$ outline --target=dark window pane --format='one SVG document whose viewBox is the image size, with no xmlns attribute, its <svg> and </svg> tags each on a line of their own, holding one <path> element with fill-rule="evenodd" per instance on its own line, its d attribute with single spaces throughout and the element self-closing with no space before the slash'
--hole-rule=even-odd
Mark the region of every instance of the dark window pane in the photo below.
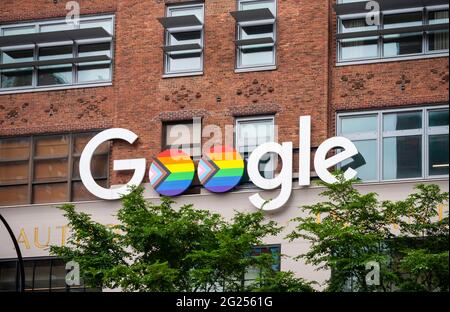
<svg viewBox="0 0 450 312">
<path fill-rule="evenodd" d="M 20 87 L 31 86 L 32 84 L 32 69 L 30 68 L 23 68 L 21 69 L 17 69 L 5 70 L 1 72 L 1 88 L 9 88 Z"/>
<path fill-rule="evenodd" d="M 38 138 L 35 143 L 35 157 L 45 157 L 68 156 L 68 147 L 69 137 L 65 135 L 61 136 L 53 136 Z"/>
<path fill-rule="evenodd" d="M 422 129 L 422 113 L 419 111 L 415 112 L 406 112 L 400 113 L 384 114 L 383 119 L 384 131 L 394 131 L 403 130 Z"/>
<path fill-rule="evenodd" d="M 72 185 L 72 194 L 73 198 L 72 199 L 74 202 L 79 201 L 93 200 L 97 200 L 98 198 L 89 192 L 84 186 L 82 182 L 74 182 Z M 99 180 L 101 181 L 96 181 L 99 185 L 106 188 L 107 186 L 106 180 Z"/>
<path fill-rule="evenodd" d="M 63 66 L 57 65 L 59 66 L 52 66 L 40 67 L 38 73 L 38 86 L 54 85 L 71 84 L 72 82 L 72 65 L 61 65 Z"/>
<path fill-rule="evenodd" d="M 420 11 L 418 12 L 412 12 L 396 14 L 392 14 L 384 15 L 384 27 L 385 29 L 392 28 L 407 27 L 418 26 L 422 25 L 422 12 Z"/>
<path fill-rule="evenodd" d="M 430 127 L 443 126 L 448 126 L 449 124 L 449 111 L 448 109 L 446 110 L 442 110 L 430 111 L 429 114 L 429 125 Z"/>
<path fill-rule="evenodd" d="M 39 60 L 46 60 L 65 59 L 69 59 L 73 57 L 73 46 L 71 45 L 69 46 L 62 46 L 48 47 L 44 47 L 39 49 Z"/>
<path fill-rule="evenodd" d="M 55 203 L 68 201 L 67 187 L 67 183 L 55 183 L 51 184 L 35 185 L 33 188 L 33 203 Z"/>
<path fill-rule="evenodd" d="M 67 159 L 56 159 L 54 160 L 43 160 L 35 161 L 34 168 L 34 181 L 44 181 L 59 180 L 67 178 L 68 174 L 68 164 Z"/>
<path fill-rule="evenodd" d="M 444 134 L 442 135 L 433 135 L 429 137 L 429 175 L 449 175 L 449 134 Z"/>
<path fill-rule="evenodd" d="M 0 292 L 3 291 L 16 291 L 17 289 L 17 283 L 16 285 L 17 279 L 17 275 L 16 262 L 14 261 L 9 261 L 5 262 L 0 262 Z"/>
<path fill-rule="evenodd" d="M 449 21 L 448 9 L 446 10 L 432 11 L 428 13 L 429 15 L 429 24 L 437 24 L 448 23 Z"/>
<path fill-rule="evenodd" d="M 47 85 L 69 84 L 72 83 L 72 64 L 62 65 L 48 66 L 40 67 L 38 71 L 38 85 L 42 86 Z M 40 48 L 39 51 L 39 60 L 67 59 L 72 58 L 73 56 L 73 46 L 60 46 L 56 47 Z"/>
<path fill-rule="evenodd" d="M 111 44 L 109 43 L 98 43 L 94 44 L 90 44 L 80 45 L 78 49 L 79 54 L 77 55 L 80 57 L 97 56 L 101 55 L 99 56 L 105 55 L 111 57 Z"/>
<path fill-rule="evenodd" d="M 195 43 L 201 43 L 201 31 L 192 31 L 188 32 L 183 32 L 171 33 L 169 37 L 169 44 L 172 45 L 188 44 Z"/>
<path fill-rule="evenodd" d="M 34 290 L 37 291 L 48 291 L 50 287 L 50 266 L 51 260 L 40 260 L 35 262 L 35 267 L 34 286 Z"/>
<path fill-rule="evenodd" d="M 350 167 L 358 172 L 357 178 L 366 181 L 377 180 L 377 140 L 367 140 L 365 141 L 353 141 L 358 150 L 359 154 L 355 156 L 351 159 L 342 162 L 341 166 L 344 171 Z"/>
<path fill-rule="evenodd" d="M 94 178 L 103 178 L 107 177 L 108 167 L 108 158 L 105 154 L 104 156 L 95 156 L 92 158 L 91 165 L 91 171 Z M 78 157 L 74 159 L 73 170 L 73 178 L 76 179 L 80 179 L 79 168 L 79 159 Z"/>
<path fill-rule="evenodd" d="M 66 289 L 66 284 L 65 279 L 67 272 L 65 268 L 65 264 L 62 260 L 54 259 L 52 260 L 51 281 L 51 287 L 52 291 L 62 290 L 65 291 Z"/>
<path fill-rule="evenodd" d="M 413 34 L 408 34 L 388 35 L 384 36 L 383 40 L 384 42 L 383 48 L 385 57 L 391 57 L 411 54 L 415 54 L 422 53 L 423 49 L 422 48 L 422 41 L 423 35 L 420 33 L 415 33 Z"/>
<path fill-rule="evenodd" d="M 33 50 L 15 50 L 11 51 L 3 51 L 2 54 L 2 63 L 4 64 L 19 63 L 33 61 L 33 57 L 34 55 Z"/>
<path fill-rule="evenodd" d="M 18 205 L 25 204 L 29 203 L 28 198 L 28 186 L 26 185 L 23 185 L 19 186 L 4 186 L 0 187 L 0 205 Z"/>
<path fill-rule="evenodd" d="M 34 265 L 34 261 L 26 261 L 25 259 L 24 263 L 25 279 L 25 290 L 28 291 L 33 289 L 33 277 Z"/>
<path fill-rule="evenodd" d="M 1 88 L 8 88 L 30 86 L 32 85 L 32 68 L 20 68 L 14 69 L 3 70 L 1 74 Z M 17 50 L 13 51 L 6 51 L 2 52 L 2 62 L 5 64 L 26 62 L 33 61 L 33 50 Z"/>
<path fill-rule="evenodd" d="M 438 31 L 430 32 L 429 35 L 429 50 L 432 51 L 448 50 L 449 48 L 449 34 L 448 30 L 444 30 L 446 31 Z"/>
<path fill-rule="evenodd" d="M 12 183 L 23 182 L 27 183 L 29 173 L 28 171 L 29 165 L 28 161 L 24 162 L 8 162 L 4 163 L 0 162 L 0 184 Z"/>
<path fill-rule="evenodd" d="M 241 39 L 257 38 L 264 37 L 273 37 L 273 33 L 274 29 L 273 28 L 273 24 L 267 24 L 269 25 L 248 26 L 242 27 L 242 29 L 244 33 L 241 34 Z"/>
<path fill-rule="evenodd" d="M 357 32 L 364 31 L 376 30 L 378 27 L 377 25 L 367 25 L 366 20 L 365 18 L 361 18 L 357 19 L 349 19 L 341 20 L 341 23 L 340 28 L 341 26 L 340 32 L 343 33 Z"/>
<path fill-rule="evenodd" d="M 386 180 L 396 179 L 413 178 L 422 177 L 422 136 L 406 136 L 404 137 L 397 137 L 387 138 L 383 140 L 383 178 Z"/>
<path fill-rule="evenodd" d="M 0 140 L 0 160 L 28 159 L 29 155 L 29 149 L 30 145 L 29 142 L 29 138 L 17 138 L 19 139 L 13 138 L 15 139 L 4 139 Z"/>
</svg>

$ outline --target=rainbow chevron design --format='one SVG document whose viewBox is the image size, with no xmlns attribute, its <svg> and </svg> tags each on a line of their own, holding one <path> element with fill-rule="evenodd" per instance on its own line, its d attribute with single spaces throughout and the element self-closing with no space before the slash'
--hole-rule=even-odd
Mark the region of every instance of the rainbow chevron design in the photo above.
<svg viewBox="0 0 450 312">
<path fill-rule="evenodd" d="M 238 185 L 244 173 L 244 161 L 240 154 L 233 148 L 218 146 L 212 148 L 202 159 L 199 163 L 197 173 L 200 181 L 205 188 L 210 191 L 216 193 L 222 193 L 230 191 L 237 185 Z"/>
<path fill-rule="evenodd" d="M 170 149 L 162 152 L 154 159 L 149 172 L 150 182 L 153 188 L 160 194 L 166 196 L 176 196 L 181 194 L 188 189 L 192 182 L 194 177 L 195 169 L 194 164 L 190 157 L 181 150 Z"/>
</svg>

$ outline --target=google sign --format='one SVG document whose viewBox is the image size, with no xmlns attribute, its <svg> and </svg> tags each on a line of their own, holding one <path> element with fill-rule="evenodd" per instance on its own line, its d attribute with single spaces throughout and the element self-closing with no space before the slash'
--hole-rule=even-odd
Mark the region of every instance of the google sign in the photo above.
<svg viewBox="0 0 450 312">
<path fill-rule="evenodd" d="M 211 192 L 218 193 L 228 192 L 238 185 L 244 173 L 244 161 L 242 157 L 234 148 L 221 146 L 214 146 L 201 158 L 196 171 L 194 163 L 189 155 L 178 149 L 169 149 L 159 154 L 152 162 L 149 173 L 150 183 L 158 194 L 169 196 L 175 196 L 180 195 L 188 189 L 196 174 L 204 187 Z M 270 142 L 259 145 L 250 155 L 247 164 L 247 171 L 250 179 L 255 186 L 261 189 L 268 190 L 281 189 L 278 197 L 271 199 L 263 199 L 259 193 L 249 197 L 250 202 L 259 209 L 271 211 L 281 208 L 290 198 L 292 191 L 293 165 L 293 142 L 285 142 L 281 144 Z M 101 144 L 110 140 L 119 139 L 132 144 L 137 140 L 138 136 L 130 130 L 119 128 L 114 128 L 103 131 L 90 140 L 84 149 L 80 159 L 80 176 L 85 187 L 93 194 L 101 199 L 110 200 L 118 199 L 129 192 L 129 186 L 141 184 L 144 178 L 146 167 L 146 159 L 114 160 L 113 170 L 134 170 L 134 174 L 127 184 L 116 188 L 104 188 L 96 183 L 91 172 L 91 161 L 95 151 Z M 328 183 L 336 183 L 336 178 L 330 173 L 328 169 L 358 154 L 356 146 L 349 140 L 343 137 L 333 137 L 323 142 L 317 149 L 314 159 L 314 168 L 319 178 Z M 300 120 L 299 135 L 299 186 L 309 186 L 311 181 L 310 173 L 311 153 L 311 116 L 301 116 Z M 269 153 L 274 153 L 282 159 L 282 168 L 278 175 L 272 179 L 268 179 L 262 176 L 259 170 L 259 164 L 262 158 Z M 345 179 L 350 179 L 358 175 L 355 170 L 348 168 L 344 173 Z M 342 151 L 327 158 L 328 153 L 338 148 Z"/>
</svg>

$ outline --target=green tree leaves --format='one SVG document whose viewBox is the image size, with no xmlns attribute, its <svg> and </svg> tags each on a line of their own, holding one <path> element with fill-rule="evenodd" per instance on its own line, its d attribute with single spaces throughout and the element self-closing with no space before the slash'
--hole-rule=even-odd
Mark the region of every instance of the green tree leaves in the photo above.
<svg viewBox="0 0 450 312">
<path fill-rule="evenodd" d="M 346 181 L 339 172 L 337 173 L 338 183 L 330 184 L 318 182 L 327 189 L 320 194 L 328 200 L 314 205 L 302 207 L 303 211 L 308 214 L 304 217 L 299 217 L 293 220 L 298 222 L 295 230 L 288 236 L 291 241 L 300 238 L 308 240 L 311 244 L 311 248 L 299 257 L 321 269 L 331 270 L 332 274 L 327 284 L 329 291 L 341 291 L 345 290 L 360 291 L 429 290 L 427 291 L 448 290 L 448 216 L 439 222 L 437 215 L 437 206 L 448 202 L 448 193 L 442 193 L 437 185 L 417 185 L 416 192 L 403 201 L 379 201 L 376 193 L 361 194 L 353 186 L 356 180 Z M 366 279 L 367 273 L 366 264 L 373 261 L 380 265 L 380 285 L 368 285 Z M 321 214 L 321 222 L 317 223 L 317 214 Z"/>
</svg>

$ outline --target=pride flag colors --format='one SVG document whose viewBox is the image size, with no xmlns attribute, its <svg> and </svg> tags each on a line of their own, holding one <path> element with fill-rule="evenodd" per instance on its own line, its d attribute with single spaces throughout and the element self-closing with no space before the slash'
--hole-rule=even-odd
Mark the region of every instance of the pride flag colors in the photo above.
<svg viewBox="0 0 450 312">
<path fill-rule="evenodd" d="M 212 149 L 204 156 L 199 163 L 197 173 L 201 184 L 208 190 L 215 193 L 222 193 L 230 191 L 237 185 L 238 185 L 244 173 L 244 161 L 239 153 L 234 148 L 219 146 L 210 148 Z"/>
<path fill-rule="evenodd" d="M 194 178 L 195 168 L 194 164 L 189 155 L 180 150 L 171 149 L 162 152 L 155 158 L 150 168 L 149 174 L 151 186 L 160 194 L 166 196 L 176 196 L 181 194 L 189 188 Z"/>
</svg>

